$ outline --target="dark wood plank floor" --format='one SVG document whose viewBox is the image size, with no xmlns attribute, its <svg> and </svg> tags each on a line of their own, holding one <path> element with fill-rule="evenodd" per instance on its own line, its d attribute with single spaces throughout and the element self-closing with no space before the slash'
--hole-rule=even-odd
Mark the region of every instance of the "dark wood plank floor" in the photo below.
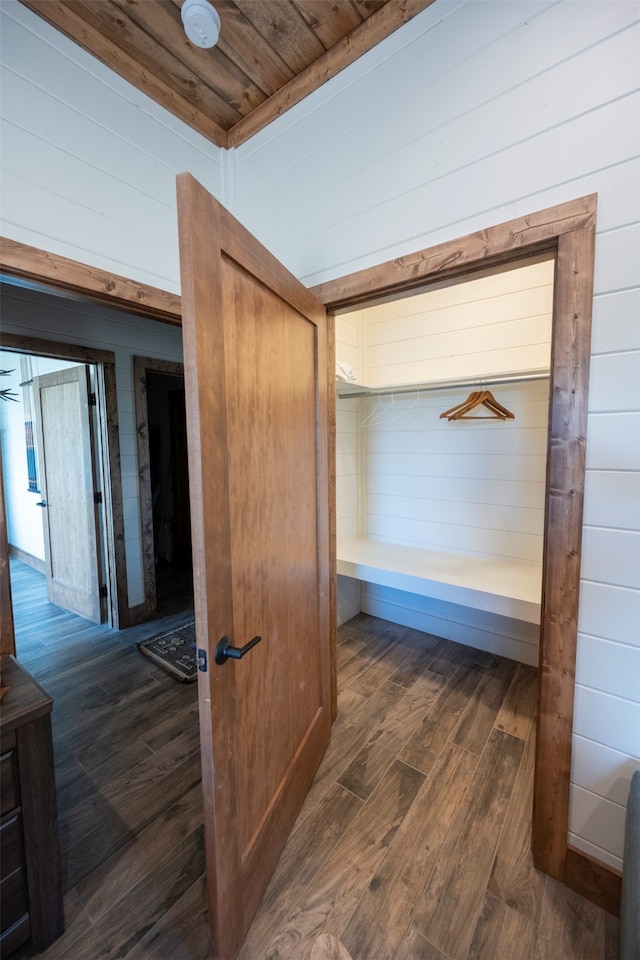
<svg viewBox="0 0 640 960">
<path fill-rule="evenodd" d="M 239 956 L 241 960 L 307 960 L 320 933 L 337 935 L 357 960 L 607 960 L 617 956 L 617 920 L 533 869 L 529 849 L 536 672 L 530 668 L 361 614 L 339 630 L 340 712 L 326 756 Z M 55 699 L 53 722 L 65 882 L 67 933 L 42 955 L 47 960 L 88 960 L 117 957 L 127 960 L 207 960 L 207 945 L 196 685 L 180 685 L 139 655 L 133 643 L 185 618 L 180 614 L 118 633 L 64 613 L 46 602 L 42 579 L 24 564 L 12 562 L 18 657 Z M 35 955 L 27 945 L 14 956 L 22 960 Z"/>
</svg>

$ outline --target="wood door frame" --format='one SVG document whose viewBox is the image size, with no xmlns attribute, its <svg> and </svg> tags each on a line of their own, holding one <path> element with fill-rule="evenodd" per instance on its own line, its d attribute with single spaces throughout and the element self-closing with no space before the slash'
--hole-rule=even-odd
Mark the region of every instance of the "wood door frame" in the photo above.
<svg viewBox="0 0 640 960">
<path fill-rule="evenodd" d="M 506 264 L 548 251 L 556 255 L 556 281 L 554 285 L 553 364 L 555 375 L 551 387 L 548 485 L 554 484 L 554 496 L 545 511 L 545 529 L 552 537 L 545 540 L 544 597 L 545 614 L 541 642 L 536 767 L 534 785 L 533 846 L 536 866 L 613 913 L 619 911 L 620 879 L 618 872 L 570 847 L 567 838 L 580 557 L 584 487 L 585 446 L 597 196 L 592 194 L 376 266 L 314 287 L 311 291 L 329 308 L 329 334 L 332 338 L 332 315 L 390 296 L 406 296 L 431 282 L 462 277 L 488 267 Z M 1 241 L 0 265 L 7 274 L 41 284 L 52 285 L 169 323 L 181 324 L 180 298 L 13 241 Z M 335 549 L 331 556 L 333 603 L 335 609 Z M 328 378 L 334 383 L 333 357 L 330 352 Z M 335 527 L 335 503 L 330 503 L 332 531 Z M 551 618 L 566 596 L 556 622 Z M 555 538 L 552 524 L 557 523 L 561 536 Z M 576 383 L 569 376 L 575 368 Z M 5 570 L 0 556 L 0 575 Z"/>
<path fill-rule="evenodd" d="M 105 574 L 109 581 L 108 622 L 115 629 L 121 629 L 129 625 L 129 613 L 124 540 L 124 522 L 120 462 L 115 365 L 115 355 L 110 351 L 103 350 L 3 332 L 1 346 L 5 351 L 72 361 L 96 366 L 98 400 L 102 413 L 99 419 L 100 436 L 99 441 L 104 452 L 102 471 L 108 482 L 102 483 L 104 528 Z M 5 508 L 3 497 L 3 513 Z"/>
<path fill-rule="evenodd" d="M 184 363 L 133 355 L 134 399 L 138 460 L 143 570 L 145 600 L 142 612 L 145 620 L 154 616 L 157 610 L 155 555 L 155 542 L 153 526 L 153 502 L 150 473 L 150 454 L 146 374 L 150 372 L 184 379 Z M 136 615 L 135 619 L 143 619 Z"/>
<path fill-rule="evenodd" d="M 333 315 L 407 296 L 443 280 L 461 281 L 481 270 L 513 263 L 547 251 L 555 256 L 549 425 L 548 434 L 536 753 L 532 833 L 532 846 L 535 866 L 613 912 L 619 910 L 620 878 L 618 873 L 568 845 L 568 821 L 584 486 L 597 195 L 591 194 L 316 286 L 311 289 Z"/>
</svg>

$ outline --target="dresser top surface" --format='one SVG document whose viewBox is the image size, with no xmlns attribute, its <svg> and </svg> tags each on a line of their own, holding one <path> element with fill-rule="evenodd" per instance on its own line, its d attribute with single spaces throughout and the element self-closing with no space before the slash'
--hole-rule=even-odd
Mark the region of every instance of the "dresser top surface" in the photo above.
<svg viewBox="0 0 640 960">
<path fill-rule="evenodd" d="M 3 734 L 51 712 L 53 701 L 27 671 L 10 655 L 2 655 L 0 663 L 1 686 L 8 688 L 2 700 L 0 707 L 0 728 Z"/>
</svg>

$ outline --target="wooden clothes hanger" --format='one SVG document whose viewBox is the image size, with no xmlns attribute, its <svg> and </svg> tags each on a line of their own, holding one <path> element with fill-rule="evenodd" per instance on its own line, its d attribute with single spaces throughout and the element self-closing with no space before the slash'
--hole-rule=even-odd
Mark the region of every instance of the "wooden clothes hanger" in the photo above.
<svg viewBox="0 0 640 960">
<path fill-rule="evenodd" d="M 472 392 L 466 400 L 444 412 L 439 416 L 448 420 L 469 419 L 515 419 L 515 415 L 496 400 L 491 391 L 485 390 Z M 467 416 L 468 412 L 481 405 L 489 410 L 492 416 Z"/>
</svg>

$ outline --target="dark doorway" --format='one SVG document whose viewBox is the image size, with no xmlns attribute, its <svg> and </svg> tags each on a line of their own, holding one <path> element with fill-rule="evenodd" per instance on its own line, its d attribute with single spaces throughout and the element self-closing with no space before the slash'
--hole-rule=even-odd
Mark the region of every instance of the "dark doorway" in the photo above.
<svg viewBox="0 0 640 960">
<path fill-rule="evenodd" d="M 184 377 L 146 370 L 146 385 L 149 447 L 149 474 L 151 489 L 153 528 L 153 552 L 156 586 L 156 607 L 158 613 L 166 614 L 193 606 L 193 586 L 189 492 L 184 381 Z"/>
</svg>

